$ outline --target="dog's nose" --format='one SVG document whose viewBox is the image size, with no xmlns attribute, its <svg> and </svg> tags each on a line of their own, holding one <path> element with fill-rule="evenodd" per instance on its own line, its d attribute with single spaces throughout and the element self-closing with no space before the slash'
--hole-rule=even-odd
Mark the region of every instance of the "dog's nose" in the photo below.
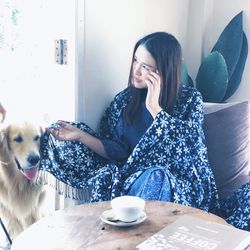
<svg viewBox="0 0 250 250">
<path fill-rule="evenodd" d="M 38 155 L 29 155 L 27 161 L 28 159 L 28 161 L 31 165 L 35 165 L 39 162 L 40 158 Z"/>
</svg>

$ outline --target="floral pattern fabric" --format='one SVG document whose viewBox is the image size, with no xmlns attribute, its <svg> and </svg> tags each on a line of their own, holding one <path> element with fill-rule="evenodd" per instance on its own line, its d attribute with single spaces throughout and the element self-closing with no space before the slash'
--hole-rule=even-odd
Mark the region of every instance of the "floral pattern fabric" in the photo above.
<svg viewBox="0 0 250 250">
<path fill-rule="evenodd" d="M 164 171 L 166 178 L 170 184 L 172 197 L 170 201 L 202 209 L 211 212 L 218 213 L 220 207 L 214 177 L 208 161 L 207 152 L 203 130 L 203 108 L 201 95 L 196 89 L 188 87 L 183 87 L 176 105 L 171 115 L 163 111 L 159 112 L 154 120 L 132 152 L 128 159 L 123 162 L 113 162 L 100 157 L 84 145 L 78 142 L 72 141 L 58 141 L 46 132 L 41 151 L 42 156 L 41 165 L 41 169 L 49 172 L 57 178 L 67 184 L 76 188 L 83 188 L 92 186 L 91 201 L 100 201 L 109 200 L 115 197 L 126 194 L 130 191 L 131 187 L 145 170 L 153 167 Z M 115 127 L 122 111 L 126 106 L 130 98 L 128 89 L 125 89 L 116 96 L 109 107 L 106 111 L 100 125 L 100 132 L 96 133 L 83 123 L 71 123 L 84 131 L 103 139 L 112 139 Z M 233 217 L 229 221 L 234 221 Z"/>
</svg>

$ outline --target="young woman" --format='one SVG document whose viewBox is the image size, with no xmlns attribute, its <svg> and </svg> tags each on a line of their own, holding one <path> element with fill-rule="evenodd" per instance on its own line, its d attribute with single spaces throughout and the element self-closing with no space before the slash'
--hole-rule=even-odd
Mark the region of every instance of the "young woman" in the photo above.
<svg viewBox="0 0 250 250">
<path fill-rule="evenodd" d="M 93 189 L 91 197 L 92 201 L 107 200 L 119 195 L 128 193 L 138 195 L 146 199 L 157 198 L 163 200 L 169 200 L 197 207 L 208 210 L 215 205 L 217 195 L 213 175 L 209 166 L 202 127 L 203 121 L 203 111 L 201 95 L 195 88 L 181 86 L 182 51 L 179 43 L 174 36 L 164 32 L 157 32 L 144 37 L 136 43 L 132 58 L 128 87 L 116 96 L 107 110 L 101 122 L 99 134 L 92 131 L 85 123 L 74 123 L 59 121 L 47 130 L 42 148 L 41 168 L 53 174 L 60 180 L 76 188 L 82 188 L 92 185 Z M 154 188 L 150 188 L 153 184 Z"/>
<path fill-rule="evenodd" d="M 96 133 L 83 123 L 75 123 L 60 121 L 48 128 L 42 147 L 41 169 L 51 173 L 58 179 L 76 188 L 92 187 L 91 201 L 109 200 L 117 196 L 128 194 L 136 195 L 148 199 L 171 201 L 199 208 L 208 211 L 215 211 L 218 207 L 218 198 L 213 174 L 208 162 L 203 130 L 203 108 L 201 94 L 194 88 L 181 85 L 181 73 L 182 57 L 181 46 L 173 35 L 163 32 L 156 32 L 143 38 L 136 43 L 133 53 L 128 85 L 126 89 L 117 94 L 106 111 L 101 121 L 99 133 Z"/>
</svg>

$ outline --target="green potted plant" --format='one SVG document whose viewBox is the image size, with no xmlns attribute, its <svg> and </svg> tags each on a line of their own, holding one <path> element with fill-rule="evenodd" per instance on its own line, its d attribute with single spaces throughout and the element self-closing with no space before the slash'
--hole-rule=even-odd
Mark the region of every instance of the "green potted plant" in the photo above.
<svg viewBox="0 0 250 250">
<path fill-rule="evenodd" d="M 242 11 L 232 19 L 222 32 L 211 51 L 202 61 L 195 79 L 195 84 L 188 74 L 186 65 L 183 62 L 182 79 L 183 84 L 191 85 L 195 85 L 197 89 L 201 92 L 204 102 L 218 102 L 216 103 L 224 102 L 235 93 L 239 86 L 243 73 L 248 52 L 248 45 L 247 38 L 243 29 L 243 13 Z"/>
</svg>

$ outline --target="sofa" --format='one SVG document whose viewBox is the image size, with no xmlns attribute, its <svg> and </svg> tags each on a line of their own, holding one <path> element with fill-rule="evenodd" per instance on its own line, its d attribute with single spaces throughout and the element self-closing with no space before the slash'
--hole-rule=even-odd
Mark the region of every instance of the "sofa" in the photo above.
<svg viewBox="0 0 250 250">
<path fill-rule="evenodd" d="M 204 103 L 204 132 L 205 134 L 208 152 L 208 158 L 214 174 L 219 196 L 220 198 L 224 199 L 234 191 L 246 183 L 250 180 L 250 117 L 249 101 L 241 101 L 243 102 L 221 103 Z"/>
</svg>

